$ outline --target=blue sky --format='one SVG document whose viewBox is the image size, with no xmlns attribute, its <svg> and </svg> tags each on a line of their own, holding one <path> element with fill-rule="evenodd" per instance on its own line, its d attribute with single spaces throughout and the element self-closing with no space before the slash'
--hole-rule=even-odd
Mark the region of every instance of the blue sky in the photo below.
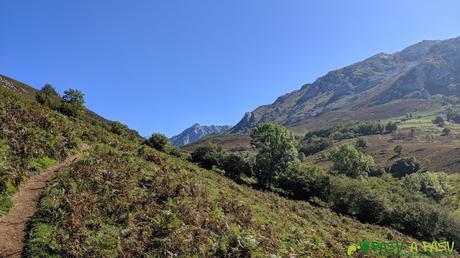
<svg viewBox="0 0 460 258">
<path fill-rule="evenodd" d="M 171 136 L 198 122 L 204 124 L 236 124 L 244 113 L 260 105 L 271 103 L 279 96 L 296 89 L 331 70 L 353 63 L 380 52 L 394 52 L 424 39 L 444 39 L 460 36 L 460 1 L 398 0 L 373 1 L 365 0 L 308 1 L 300 0 L 169 0 L 165 1 L 143 0 L 130 1 L 108 0 L 50 1 L 2 0 L 0 4 L 0 73 L 38 87 L 51 82 L 60 92 L 68 88 L 78 88 L 86 93 L 87 107 L 108 118 L 120 121 L 139 131 L 144 136 L 158 131 Z"/>
</svg>

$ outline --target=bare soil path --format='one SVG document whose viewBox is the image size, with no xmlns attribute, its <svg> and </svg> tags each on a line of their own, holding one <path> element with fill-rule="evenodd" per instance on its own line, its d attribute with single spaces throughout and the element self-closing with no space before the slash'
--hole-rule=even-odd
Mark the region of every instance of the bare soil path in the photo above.
<svg viewBox="0 0 460 258">
<path fill-rule="evenodd" d="M 12 197 L 13 205 L 9 213 L 0 218 L 0 257 L 21 257 L 22 255 L 27 226 L 31 218 L 38 209 L 39 200 L 41 195 L 45 189 L 48 182 L 57 176 L 57 174 L 61 172 L 81 158 L 82 154 L 80 153 L 69 157 L 62 162 L 37 175 L 30 177 L 25 184 L 22 185 L 17 193 Z M 88 146 L 83 146 L 82 150 L 88 149 Z"/>
</svg>

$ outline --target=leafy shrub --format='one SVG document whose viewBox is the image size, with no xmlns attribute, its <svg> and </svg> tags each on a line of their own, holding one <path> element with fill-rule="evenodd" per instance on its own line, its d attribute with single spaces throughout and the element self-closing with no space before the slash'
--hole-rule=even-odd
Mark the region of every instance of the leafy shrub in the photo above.
<svg viewBox="0 0 460 258">
<path fill-rule="evenodd" d="M 378 178 L 374 177 L 370 177 L 364 180 L 360 180 L 341 176 L 333 176 L 330 181 L 331 185 L 328 189 L 329 193 L 325 201 L 331 209 L 337 212 L 354 216 L 363 222 L 380 224 L 378 225 L 393 227 L 399 231 L 423 240 L 438 239 L 448 239 L 451 241 L 455 241 L 460 238 L 460 219 L 456 217 L 448 210 L 438 204 L 431 203 L 428 199 L 419 192 L 407 187 L 403 186 L 399 180 L 389 176 L 385 176 Z"/>
<path fill-rule="evenodd" d="M 170 146 L 170 148 L 168 152 L 168 154 L 172 155 L 176 157 L 181 158 L 185 160 L 190 160 L 191 158 L 191 154 L 177 147 Z"/>
<path fill-rule="evenodd" d="M 54 110 L 59 110 L 60 106 L 61 99 L 60 96 L 54 88 L 54 87 L 49 84 L 46 84 L 40 91 L 36 93 L 36 98 L 37 102 Z"/>
<path fill-rule="evenodd" d="M 376 121 L 359 121 L 346 124 L 336 126 L 325 129 L 320 129 L 306 133 L 304 140 L 307 140 L 313 137 L 330 138 L 336 140 L 340 140 L 349 139 L 361 136 L 374 135 L 379 134 L 390 133 L 397 129 L 397 124 L 390 122 L 386 124 Z"/>
<path fill-rule="evenodd" d="M 447 117 L 448 120 L 458 124 L 460 124 L 460 111 L 456 110 L 451 110 L 453 111 L 448 112 Z"/>
<path fill-rule="evenodd" d="M 393 149 L 394 152 L 396 156 L 400 156 L 402 154 L 403 146 L 398 144 L 399 145 L 396 145 Z"/>
<path fill-rule="evenodd" d="M 448 178 L 446 173 L 440 172 L 435 173 L 429 172 L 423 173 L 417 172 L 419 173 L 414 173 L 409 175 L 402 178 L 402 182 L 404 186 L 412 190 L 421 192 L 427 196 L 436 200 L 436 201 L 440 201 L 449 191 Z"/>
<path fill-rule="evenodd" d="M 73 89 L 69 89 L 65 91 L 64 90 L 64 94 L 62 98 L 62 102 L 59 108 L 60 112 L 68 116 L 76 117 L 77 116 L 81 114 L 84 110 L 84 93 L 79 90 Z"/>
<path fill-rule="evenodd" d="M 295 163 L 290 166 L 287 171 L 282 173 L 277 177 L 276 182 L 278 187 L 282 189 L 289 194 L 292 198 L 302 200 L 308 200 L 312 197 L 324 198 L 324 194 L 326 193 L 329 186 L 329 178 L 325 172 L 321 168 L 316 165 L 309 164 L 303 163 Z"/>
<path fill-rule="evenodd" d="M 133 140 L 140 139 L 140 136 L 137 131 L 131 129 L 126 125 L 120 122 L 116 121 L 109 123 L 110 127 L 109 129 L 111 132 L 123 137 L 127 137 L 128 139 Z"/>
<path fill-rule="evenodd" d="M 372 157 L 363 153 L 359 150 L 352 144 L 345 144 L 333 150 L 329 153 L 328 157 L 334 164 L 333 169 L 336 173 L 345 175 L 351 177 L 356 178 L 360 177 L 367 176 L 371 168 L 374 164 L 374 161 Z"/>
<path fill-rule="evenodd" d="M 0 139 L 0 171 L 4 171 L 8 169 L 8 163 L 7 158 L 9 154 L 9 147 L 6 142 Z"/>
<path fill-rule="evenodd" d="M 323 138 L 315 136 L 310 138 L 309 138 L 301 144 L 300 152 L 304 153 L 306 155 L 311 155 L 319 152 L 326 149 L 327 148 L 333 144 L 332 142 L 333 141 L 328 138 Z"/>
<path fill-rule="evenodd" d="M 165 135 L 158 133 L 153 133 L 145 142 L 145 144 L 160 151 L 165 151 L 170 145 L 169 140 Z"/>
<path fill-rule="evenodd" d="M 225 176 L 226 176 L 236 181 L 240 181 L 242 175 L 251 175 L 252 173 L 252 169 L 249 163 L 242 156 L 238 154 L 231 153 L 224 156 L 221 167 L 225 172 Z"/>
<path fill-rule="evenodd" d="M 56 90 L 53 86 L 49 84 L 45 84 L 41 89 L 40 92 L 46 95 L 46 96 L 55 97 L 60 97 L 59 93 Z"/>
<path fill-rule="evenodd" d="M 354 216 L 363 222 L 374 223 L 382 223 L 387 219 L 390 208 L 387 204 L 387 202 L 379 192 L 372 188 L 371 184 L 365 180 L 358 180 L 342 176 L 332 177 L 329 196 L 328 194 L 327 200 L 333 210 L 337 212 Z"/>
<path fill-rule="evenodd" d="M 442 134 L 443 136 L 447 136 L 450 135 L 451 131 L 451 129 L 446 127 L 446 128 L 443 129 Z"/>
<path fill-rule="evenodd" d="M 443 117 L 438 115 L 432 122 L 432 123 L 437 125 L 441 127 L 444 126 L 445 122 L 444 118 Z"/>
<path fill-rule="evenodd" d="M 396 131 L 397 129 L 397 123 L 392 122 L 388 122 L 385 126 L 385 131 L 388 133 L 392 133 Z"/>
<path fill-rule="evenodd" d="M 222 167 L 223 159 L 225 154 L 221 146 L 214 144 L 206 144 L 208 145 L 203 145 L 198 147 L 192 152 L 191 157 L 191 161 L 198 164 L 202 167 L 208 169 L 212 169 L 213 166 Z"/>
<path fill-rule="evenodd" d="M 360 138 L 356 141 L 355 146 L 362 151 L 366 150 L 368 147 L 368 139 L 363 137 Z"/>
<path fill-rule="evenodd" d="M 391 165 L 390 169 L 390 173 L 394 176 L 398 178 L 404 177 L 405 176 L 416 172 L 421 168 L 420 163 L 414 158 L 416 157 L 410 157 L 408 158 L 401 158 L 396 161 Z"/>
</svg>

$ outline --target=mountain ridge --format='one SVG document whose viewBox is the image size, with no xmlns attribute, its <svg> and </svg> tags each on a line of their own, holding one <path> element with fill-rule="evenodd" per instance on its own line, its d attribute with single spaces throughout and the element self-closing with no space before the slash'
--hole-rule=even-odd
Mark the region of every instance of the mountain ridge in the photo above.
<svg viewBox="0 0 460 258">
<path fill-rule="evenodd" d="M 181 132 L 181 133 L 170 138 L 171 144 L 175 146 L 181 146 L 189 144 L 194 142 L 206 136 L 218 134 L 223 133 L 231 128 L 231 126 L 225 125 L 209 125 L 209 126 L 198 124 L 200 123 L 195 123 L 195 124 Z"/>
<path fill-rule="evenodd" d="M 329 116 L 339 121 L 344 112 L 353 119 L 353 114 L 359 107 L 361 115 L 371 109 L 380 106 L 387 108 L 389 103 L 394 103 L 394 109 L 386 115 L 363 117 L 369 119 L 385 119 L 395 115 L 401 115 L 408 112 L 420 111 L 425 104 L 432 105 L 433 100 L 437 100 L 438 95 L 445 96 L 460 95 L 460 37 L 446 40 L 426 40 L 407 47 L 400 51 L 392 54 L 380 53 L 356 63 L 334 70 L 330 71 L 313 82 L 305 84 L 299 89 L 279 97 L 271 104 L 260 106 L 251 112 L 247 112 L 239 122 L 228 133 L 246 133 L 257 124 L 263 122 L 271 122 L 281 124 L 288 127 L 298 127 L 302 129 L 313 127 L 322 127 L 322 122 L 317 126 L 308 123 L 315 117 Z M 417 102 L 417 108 L 411 108 L 406 101 Z M 340 110 L 340 114 L 334 115 L 334 111 Z"/>
</svg>

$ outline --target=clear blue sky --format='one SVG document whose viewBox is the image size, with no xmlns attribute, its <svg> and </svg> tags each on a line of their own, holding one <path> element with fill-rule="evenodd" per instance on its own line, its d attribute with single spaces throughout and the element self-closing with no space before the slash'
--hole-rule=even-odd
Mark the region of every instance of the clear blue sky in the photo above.
<svg viewBox="0 0 460 258">
<path fill-rule="evenodd" d="M 87 107 L 108 118 L 120 121 L 139 131 L 143 136 L 157 131 L 172 136 L 196 122 L 204 124 L 236 124 L 244 113 L 260 105 L 271 103 L 279 96 L 296 89 L 333 69 L 339 68 L 380 52 L 394 52 L 424 39 L 443 39 L 460 36 L 460 0 L 387 0 L 383 1 L 357 0 L 316 1 L 296 0 L 166 0 L 162 1 L 146 0 L 127 1 L 111 0 L 48 1 L 2 0 L 0 4 L 0 73 L 38 87 L 50 82 L 61 92 L 67 88 L 78 88 L 86 93 Z"/>
</svg>

